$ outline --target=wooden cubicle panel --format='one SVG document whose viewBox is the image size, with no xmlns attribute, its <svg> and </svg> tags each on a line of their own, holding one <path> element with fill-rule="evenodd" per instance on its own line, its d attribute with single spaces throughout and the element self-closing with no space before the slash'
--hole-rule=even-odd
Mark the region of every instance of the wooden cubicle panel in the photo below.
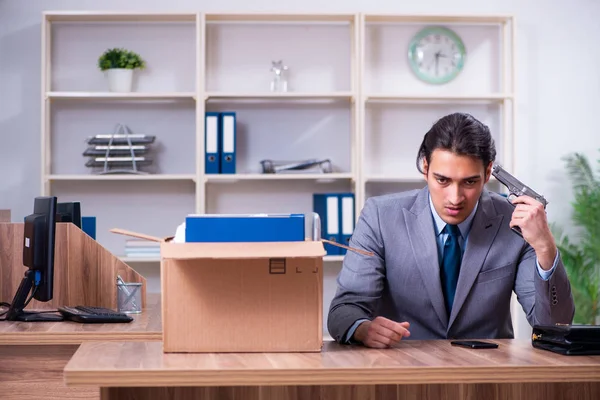
<svg viewBox="0 0 600 400">
<path fill-rule="evenodd" d="M 27 309 L 52 309 L 64 305 L 82 305 L 106 307 L 116 310 L 116 278 L 118 274 L 127 282 L 142 282 L 142 307 L 146 306 L 146 280 L 140 275 L 73 224 L 69 223 L 57 223 L 56 230 L 54 269 L 54 298 L 48 302 L 40 302 L 33 300 Z M 24 223 L 0 223 L 0 301 L 11 302 L 26 270 L 22 261 L 23 235 Z"/>
<path fill-rule="evenodd" d="M 0 212 L 0 222 L 11 222 L 11 210 L 7 210 L 1 209 Z"/>
</svg>

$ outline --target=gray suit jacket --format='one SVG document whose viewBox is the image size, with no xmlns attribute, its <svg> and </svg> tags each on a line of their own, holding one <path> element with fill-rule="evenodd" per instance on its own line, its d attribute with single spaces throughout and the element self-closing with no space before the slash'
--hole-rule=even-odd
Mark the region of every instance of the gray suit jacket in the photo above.
<svg viewBox="0 0 600 400">
<path fill-rule="evenodd" d="M 483 191 L 473 220 L 464 254 L 451 315 L 447 315 L 440 280 L 440 270 L 428 189 L 420 190 L 369 198 L 362 211 L 350 242 L 350 246 L 374 252 L 374 256 L 365 256 L 349 250 L 337 280 L 338 288 L 329 310 L 328 329 L 335 341 L 343 342 L 347 331 L 358 319 L 382 316 L 398 322 L 409 321 L 412 339 L 477 338 L 514 338 L 510 309 L 511 294 L 513 289 L 531 324 L 571 323 L 574 315 L 574 305 L 569 281 L 560 258 L 549 280 L 544 281 L 537 272 L 535 251 L 522 238 L 510 229 L 509 225 L 514 207 L 504 197 L 492 192 Z"/>
</svg>

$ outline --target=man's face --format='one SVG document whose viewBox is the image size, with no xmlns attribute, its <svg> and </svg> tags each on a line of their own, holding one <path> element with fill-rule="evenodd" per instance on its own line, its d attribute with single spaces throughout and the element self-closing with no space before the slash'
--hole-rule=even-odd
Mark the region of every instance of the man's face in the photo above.
<svg viewBox="0 0 600 400">
<path fill-rule="evenodd" d="M 458 224 L 464 221 L 473 210 L 490 176 L 492 164 L 491 162 L 485 169 L 481 160 L 476 158 L 456 154 L 447 150 L 437 149 L 432 152 L 430 164 L 425 160 L 423 168 L 433 204 L 438 215 L 448 224 Z"/>
</svg>

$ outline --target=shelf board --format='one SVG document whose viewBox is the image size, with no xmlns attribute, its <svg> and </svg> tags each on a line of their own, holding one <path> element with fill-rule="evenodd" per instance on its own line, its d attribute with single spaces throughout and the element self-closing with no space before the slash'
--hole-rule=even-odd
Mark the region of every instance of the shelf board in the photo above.
<svg viewBox="0 0 600 400">
<path fill-rule="evenodd" d="M 249 93 L 241 92 L 208 92 L 204 95 L 206 100 L 278 100 L 286 99 L 295 100 L 341 100 L 352 99 L 355 95 L 349 91 L 343 91 L 341 92 L 327 92 L 323 93 L 315 92 L 287 92 L 283 93 L 267 92 L 261 93 L 253 92 Z"/>
<path fill-rule="evenodd" d="M 133 181 L 137 180 L 142 181 L 196 181 L 196 176 L 192 174 L 149 174 L 145 175 L 125 174 L 88 175 L 78 174 L 80 175 L 49 175 L 45 178 L 50 181 L 121 181 L 125 180 L 129 181 Z"/>
<path fill-rule="evenodd" d="M 343 262 L 345 256 L 341 255 L 337 255 L 339 256 L 324 256 L 323 259 L 324 262 Z"/>
<path fill-rule="evenodd" d="M 365 23 L 419 23 L 424 24 L 439 23 L 492 24 L 506 23 L 512 20 L 514 16 L 508 15 L 438 15 L 416 14 L 412 15 L 370 14 L 366 13 L 365 16 Z"/>
<path fill-rule="evenodd" d="M 339 14 L 335 13 L 315 14 L 306 13 L 304 14 L 255 13 L 246 13 L 242 14 L 238 13 L 208 13 L 204 15 L 208 23 L 213 22 L 309 22 L 350 22 L 355 20 L 355 14 Z"/>
<path fill-rule="evenodd" d="M 91 11 L 50 11 L 43 13 L 47 21 L 54 22 L 196 22 L 197 17 L 197 13 L 143 12 L 145 13 L 128 12 L 113 12 Z"/>
<path fill-rule="evenodd" d="M 317 181 L 326 180 L 328 181 L 333 180 L 353 179 L 353 175 L 350 173 L 308 173 L 306 174 L 213 174 L 205 175 L 205 180 L 208 182 L 231 182 L 243 180 L 251 181 L 286 180 L 313 180 Z"/>
<path fill-rule="evenodd" d="M 95 92 L 73 91 L 54 91 L 52 92 L 47 92 L 46 97 L 50 99 L 62 99 L 95 100 L 99 99 L 106 100 L 162 100 L 185 99 L 194 100 L 197 94 L 193 92 L 128 92 L 124 93 L 114 92 Z"/>
<path fill-rule="evenodd" d="M 509 94 L 497 94 L 449 95 L 440 94 L 438 95 L 427 95 L 405 94 L 393 94 L 395 93 L 387 94 L 380 93 L 378 94 L 375 93 L 364 96 L 367 102 L 390 101 L 473 101 L 496 102 L 513 99 L 513 96 Z"/>
</svg>

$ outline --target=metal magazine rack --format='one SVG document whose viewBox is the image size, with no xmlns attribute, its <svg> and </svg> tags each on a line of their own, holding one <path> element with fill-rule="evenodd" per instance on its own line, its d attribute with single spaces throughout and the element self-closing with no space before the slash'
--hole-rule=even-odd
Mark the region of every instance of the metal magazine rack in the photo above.
<svg viewBox="0 0 600 400">
<path fill-rule="evenodd" d="M 331 161 L 328 159 L 312 159 L 292 161 L 273 160 L 267 159 L 260 162 L 262 169 L 262 173 L 268 174 L 305 173 L 332 173 L 333 169 Z"/>
<path fill-rule="evenodd" d="M 129 127 L 123 124 L 116 124 L 113 134 L 101 134 L 87 138 L 88 149 L 82 154 L 91 158 L 85 163 L 88 168 L 101 168 L 94 172 L 98 174 L 148 174 L 148 172 L 141 171 L 139 167 L 152 164 L 152 159 L 147 154 L 156 137 L 142 134 L 134 134 Z"/>
</svg>

